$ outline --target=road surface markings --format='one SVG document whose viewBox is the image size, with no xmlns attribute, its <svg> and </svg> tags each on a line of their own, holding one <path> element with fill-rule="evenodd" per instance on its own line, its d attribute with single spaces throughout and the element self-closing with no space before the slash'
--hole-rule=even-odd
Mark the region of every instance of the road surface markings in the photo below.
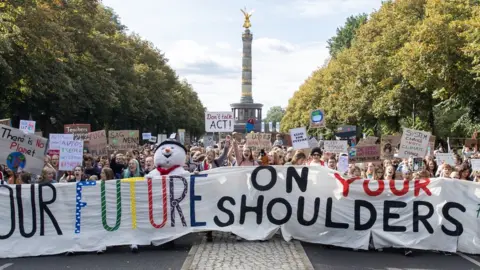
<svg viewBox="0 0 480 270">
<path fill-rule="evenodd" d="M 474 264 L 480 267 L 480 262 L 479 262 L 476 260 L 464 254 L 460 253 L 456 253 L 456 254 L 464 259 L 469 261 Z"/>
<path fill-rule="evenodd" d="M 5 264 L 1 266 L 0 265 L 0 270 L 2 270 L 6 269 L 14 264 L 12 263 L 7 263 Z"/>
</svg>

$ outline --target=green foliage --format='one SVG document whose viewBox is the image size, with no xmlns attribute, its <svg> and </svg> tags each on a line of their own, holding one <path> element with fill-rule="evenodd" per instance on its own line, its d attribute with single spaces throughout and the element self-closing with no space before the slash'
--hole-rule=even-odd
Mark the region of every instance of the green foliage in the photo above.
<svg viewBox="0 0 480 270">
<path fill-rule="evenodd" d="M 29 0 L 25 1 L 8 1 L 0 6 L 0 91 L 4 94 L 0 109 L 0 116 L 12 118 L 14 123 L 18 123 L 20 119 L 28 119 L 30 114 L 41 129 L 48 132 L 58 132 L 64 124 L 77 123 L 91 123 L 93 129 L 139 129 L 143 131 L 160 132 L 171 132 L 183 127 L 194 136 L 204 134 L 204 108 L 196 93 L 188 83 L 180 80 L 168 64 L 164 54 L 147 41 L 134 34 L 127 34 L 113 10 L 106 8 L 97 0 L 73 0 L 69 1 L 57 0 Z M 57 121 L 56 125 L 51 125 L 50 117 L 55 117 Z"/>
<path fill-rule="evenodd" d="M 345 49 L 350 48 L 356 34 L 357 29 L 367 21 L 368 15 L 363 13 L 356 16 L 350 16 L 343 27 L 337 28 L 336 35 L 327 41 L 329 51 L 331 56 L 334 57 L 341 51 Z"/>
<path fill-rule="evenodd" d="M 348 124 L 355 125 L 363 130 L 373 130 L 375 135 L 399 133 L 402 126 L 432 131 L 438 137 L 459 136 L 470 136 L 480 121 L 480 31 L 480 5 L 470 0 L 449 1 L 437 0 L 405 0 L 383 2 L 382 7 L 369 16 L 369 20 L 357 29 L 354 41 L 349 48 L 342 49 L 323 67 L 313 72 L 289 102 L 282 124 L 282 130 L 308 125 L 308 111 L 313 108 L 324 108 L 327 125 L 330 129 L 339 124 Z"/>
<path fill-rule="evenodd" d="M 264 118 L 264 122 L 272 122 L 274 123 L 278 122 L 282 122 L 281 121 L 285 113 L 285 110 L 280 106 L 273 106 L 268 110 L 265 120 Z"/>
</svg>

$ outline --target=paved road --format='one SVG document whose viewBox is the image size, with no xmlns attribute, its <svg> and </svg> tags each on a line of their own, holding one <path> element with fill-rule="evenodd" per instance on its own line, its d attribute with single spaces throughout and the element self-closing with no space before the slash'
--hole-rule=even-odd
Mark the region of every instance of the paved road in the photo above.
<svg viewBox="0 0 480 270">
<path fill-rule="evenodd" d="M 151 269 L 162 270 L 180 270 L 186 259 L 192 245 L 201 243 L 201 237 L 197 234 L 186 236 L 177 240 L 175 249 L 167 249 L 159 247 L 143 247 L 139 254 L 131 254 L 127 246 L 109 249 L 107 253 L 102 255 L 90 254 L 78 254 L 74 256 L 65 256 L 61 255 L 29 258 L 5 259 L 0 259 L 0 270 L 58 270 L 62 269 L 75 270 L 107 270 L 138 269 L 147 270 Z M 413 257 L 405 257 L 402 252 L 391 250 L 380 252 L 353 251 L 339 248 L 325 248 L 319 245 L 303 243 L 303 247 L 315 269 L 322 270 L 334 269 L 339 270 L 419 270 L 459 270 L 480 269 L 480 257 L 476 256 L 461 257 L 457 255 L 446 256 L 429 252 L 416 252 Z M 468 259 L 474 260 L 471 263 Z"/>
<path fill-rule="evenodd" d="M 190 249 L 193 244 L 200 241 L 202 237 L 198 234 L 191 234 L 175 240 L 175 248 L 169 249 L 158 247 L 141 247 L 139 254 L 132 254 L 128 247 L 119 247 L 108 249 L 105 254 L 99 255 L 95 253 L 81 254 L 76 254 L 72 256 L 68 256 L 62 255 L 12 259 L 0 259 L 0 270 L 61 270 L 65 269 L 72 270 L 126 270 L 137 269 L 148 270 L 152 269 L 159 270 L 180 270 L 187 255 Z M 10 262 L 14 264 L 2 269 L 2 266 L 7 266 Z"/>
<path fill-rule="evenodd" d="M 327 270 L 331 269 L 340 270 L 398 270 L 402 269 L 415 270 L 459 270 L 480 269 L 480 258 L 473 256 L 467 256 L 477 261 L 477 265 L 460 256 L 454 254 L 449 256 L 431 252 L 425 252 L 415 251 L 412 257 L 405 257 L 401 250 L 386 250 L 382 252 L 370 251 L 353 251 L 348 249 L 336 248 L 325 248 L 318 245 L 303 243 L 303 247 L 315 269 Z"/>
</svg>

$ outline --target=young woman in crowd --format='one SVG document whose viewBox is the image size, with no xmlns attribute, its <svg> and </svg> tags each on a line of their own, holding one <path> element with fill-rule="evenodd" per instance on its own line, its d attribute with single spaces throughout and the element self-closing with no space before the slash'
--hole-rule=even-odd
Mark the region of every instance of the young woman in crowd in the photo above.
<svg viewBox="0 0 480 270">
<path fill-rule="evenodd" d="M 128 167 L 124 169 L 123 173 L 122 174 L 122 178 L 142 177 L 144 176 L 144 174 L 140 167 L 139 163 L 137 159 L 132 158 L 128 163 Z"/>
<path fill-rule="evenodd" d="M 114 180 L 115 178 L 115 176 L 113 170 L 110 168 L 103 168 L 100 175 L 100 180 L 106 181 L 109 180 Z"/>
<path fill-rule="evenodd" d="M 312 166 L 325 166 L 324 161 L 321 160 L 322 154 L 322 150 L 318 147 L 316 147 L 312 149 L 310 154 L 311 160 L 307 162 L 307 164 L 305 165 Z"/>
<path fill-rule="evenodd" d="M 242 153 L 240 153 L 238 144 L 237 143 L 234 139 L 232 144 L 233 144 L 236 161 L 235 166 L 257 166 L 259 165 L 257 161 L 253 158 L 252 152 L 248 147 L 244 147 Z"/>
</svg>

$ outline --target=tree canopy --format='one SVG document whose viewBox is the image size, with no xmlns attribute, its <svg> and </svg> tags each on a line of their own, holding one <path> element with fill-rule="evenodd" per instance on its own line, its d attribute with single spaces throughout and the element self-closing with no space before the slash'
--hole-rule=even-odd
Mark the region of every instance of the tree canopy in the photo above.
<svg viewBox="0 0 480 270">
<path fill-rule="evenodd" d="M 300 126 L 308 126 L 310 109 L 323 108 L 326 114 L 327 128 L 331 129 L 341 124 L 352 124 L 365 130 L 373 129 L 377 135 L 399 132 L 402 126 L 430 131 L 439 136 L 465 136 L 477 128 L 480 118 L 480 35 L 478 30 L 480 26 L 480 7 L 477 1 L 466 0 L 454 1 L 432 0 L 385 1 L 379 10 L 371 14 L 368 21 L 359 27 L 351 47 L 342 50 L 323 67 L 315 71 L 298 90 L 290 101 L 281 125 L 283 131 Z"/>
<path fill-rule="evenodd" d="M 266 118 L 262 121 L 269 123 L 267 122 L 274 122 L 272 123 L 281 122 L 282 119 L 285 113 L 285 110 L 280 106 L 272 106 L 267 112 Z"/>
<path fill-rule="evenodd" d="M 0 114 L 5 118 L 12 118 L 14 125 L 18 125 L 19 120 L 32 118 L 43 131 L 59 131 L 63 124 L 78 123 L 90 123 L 93 129 L 137 129 L 154 132 L 170 132 L 182 127 L 194 135 L 204 134 L 204 108 L 192 86 L 185 81 L 180 80 L 161 51 L 135 34 L 128 34 L 114 11 L 104 6 L 97 0 L 26 0 L 0 2 L 0 90 L 3 95 L 3 101 L 0 105 Z M 57 120 L 55 125 L 48 120 L 53 116 Z"/>
<path fill-rule="evenodd" d="M 345 25 L 342 27 L 336 29 L 336 35 L 327 41 L 329 52 L 332 57 L 336 57 L 339 52 L 345 49 L 350 48 L 356 34 L 357 29 L 367 21 L 368 15 L 364 13 L 356 16 L 351 16 L 347 19 Z"/>
</svg>

